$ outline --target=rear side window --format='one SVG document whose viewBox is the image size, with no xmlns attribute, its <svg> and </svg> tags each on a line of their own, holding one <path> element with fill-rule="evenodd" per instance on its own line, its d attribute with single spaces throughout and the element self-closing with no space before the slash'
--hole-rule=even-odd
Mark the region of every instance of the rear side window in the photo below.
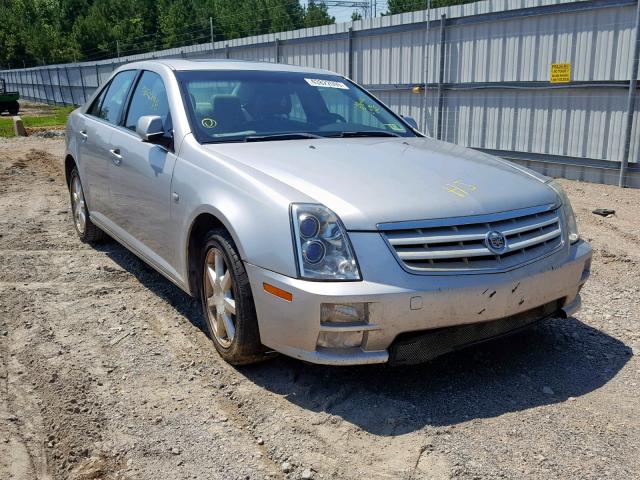
<svg viewBox="0 0 640 480">
<path fill-rule="evenodd" d="M 129 90 L 136 75 L 136 71 L 130 70 L 121 72 L 114 77 L 105 92 L 103 101 L 101 102 L 96 114 L 91 111 L 89 113 L 114 124 L 118 123 Z M 96 103 L 93 104 L 91 109 L 92 111 Z"/>
<path fill-rule="evenodd" d="M 144 71 L 138 82 L 133 94 L 125 123 L 125 127 L 134 131 L 139 118 L 148 115 L 159 116 L 163 119 L 163 124 L 166 128 L 168 124 L 169 109 L 167 93 L 163 82 L 160 76 L 154 72 Z"/>
</svg>

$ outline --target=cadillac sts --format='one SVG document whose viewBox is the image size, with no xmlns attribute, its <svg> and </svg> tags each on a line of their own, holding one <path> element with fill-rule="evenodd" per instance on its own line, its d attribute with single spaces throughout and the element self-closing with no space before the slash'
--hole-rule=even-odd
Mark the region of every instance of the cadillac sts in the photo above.
<svg viewBox="0 0 640 480">
<path fill-rule="evenodd" d="M 559 183 L 508 161 L 420 134 L 414 120 L 396 114 L 352 80 L 328 71 L 266 63 L 228 61 L 156 60 L 128 64 L 117 69 L 84 105 L 71 114 L 67 126 L 65 167 L 75 228 L 82 242 L 96 242 L 111 236 L 191 296 L 200 298 L 207 333 L 223 359 L 236 365 L 256 362 L 277 352 L 310 362 L 335 365 L 383 363 L 406 364 L 421 362 L 462 347 L 515 332 L 552 315 L 567 317 L 580 308 L 580 290 L 590 274 L 591 248 L 579 236 L 571 205 Z"/>
</svg>

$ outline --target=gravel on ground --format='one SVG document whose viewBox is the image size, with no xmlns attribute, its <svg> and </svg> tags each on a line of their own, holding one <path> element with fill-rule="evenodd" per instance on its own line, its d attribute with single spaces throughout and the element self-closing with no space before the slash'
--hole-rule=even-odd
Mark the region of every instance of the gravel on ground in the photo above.
<svg viewBox="0 0 640 480">
<path fill-rule="evenodd" d="M 640 363 L 637 356 L 640 348 L 640 190 L 563 181 L 576 211 L 581 232 L 594 246 L 593 275 L 583 291 L 583 309 L 570 319 L 552 319 L 518 335 L 451 354 L 424 365 L 407 368 L 379 366 L 339 368 L 310 365 L 283 357 L 255 366 L 235 368 L 222 362 L 202 330 L 198 304 L 114 241 L 94 247 L 80 243 L 71 225 L 68 196 L 62 172 L 63 143 L 60 139 L 31 138 L 0 140 L 0 479 L 184 479 L 343 478 L 347 479 L 508 478 L 616 479 L 640 477 Z M 590 213 L 597 207 L 617 210 L 609 219 Z"/>
</svg>

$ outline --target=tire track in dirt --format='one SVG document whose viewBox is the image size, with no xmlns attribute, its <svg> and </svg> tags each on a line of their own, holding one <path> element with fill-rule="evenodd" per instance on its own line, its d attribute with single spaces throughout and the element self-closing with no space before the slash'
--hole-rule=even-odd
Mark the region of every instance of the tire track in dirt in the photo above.
<svg viewBox="0 0 640 480">
<path fill-rule="evenodd" d="M 12 154 L 0 154 L 0 208 L 11 213 L 0 217 L 0 377 L 0 405 L 19 421 L 0 420 L 0 451 L 28 452 L 13 464 L 36 478 L 74 479 L 193 478 L 299 478 L 306 467 L 315 478 L 604 478 L 632 477 L 640 470 L 637 386 L 640 377 L 637 357 L 629 357 L 629 346 L 640 347 L 636 251 L 628 238 L 615 258 L 624 253 L 634 262 L 607 261 L 607 249 L 618 233 L 582 212 L 598 202 L 585 185 L 577 203 L 585 233 L 594 238 L 599 250 L 594 261 L 594 280 L 585 287 L 585 311 L 577 319 L 554 320 L 529 333 L 440 359 L 430 364 L 409 369 L 320 367 L 282 358 L 264 364 L 236 369 L 222 362 L 199 327 L 199 305 L 116 243 L 92 247 L 79 243 L 73 234 L 61 172 L 61 142 L 27 140 L 26 144 L 11 142 Z M 612 193 L 607 199 L 619 207 L 619 218 L 607 219 L 623 230 L 633 223 L 630 205 Z M 0 454 L 0 479 L 10 469 Z M 283 461 L 291 464 L 289 474 L 281 471 Z"/>
</svg>

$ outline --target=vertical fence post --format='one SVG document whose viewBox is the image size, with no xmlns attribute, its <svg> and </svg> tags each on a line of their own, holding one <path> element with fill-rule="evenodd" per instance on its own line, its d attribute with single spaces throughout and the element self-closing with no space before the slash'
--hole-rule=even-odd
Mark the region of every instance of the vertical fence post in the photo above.
<svg viewBox="0 0 640 480">
<path fill-rule="evenodd" d="M 33 87 L 31 83 L 30 72 L 29 70 L 25 70 L 25 74 L 27 85 L 28 98 L 32 101 L 33 101 Z"/>
<path fill-rule="evenodd" d="M 82 90 L 83 98 L 83 103 L 86 103 L 86 95 L 84 77 L 83 79 L 82 65 L 80 65 L 78 64 L 77 66 L 80 78 Z"/>
<path fill-rule="evenodd" d="M 99 81 L 101 80 L 100 78 L 99 67 L 97 63 L 95 64 L 96 76 L 96 89 L 99 87 L 101 82 Z"/>
<path fill-rule="evenodd" d="M 44 99 L 43 99 L 41 95 L 41 100 L 44 100 L 44 102 L 48 104 L 49 103 L 48 98 L 48 96 L 46 88 L 44 81 L 42 77 L 42 70 L 43 69 L 39 68 L 36 71 L 36 79 L 37 79 L 39 75 L 40 79 L 40 84 L 39 84 L 42 88 L 43 93 L 44 95 Z"/>
<path fill-rule="evenodd" d="M 35 90 L 33 84 L 32 76 L 32 72 L 31 70 L 27 70 L 26 75 L 27 73 L 28 84 L 30 88 L 31 92 L 31 93 L 30 97 L 33 102 L 35 99 Z"/>
<path fill-rule="evenodd" d="M 438 109 L 437 113 L 438 117 L 437 130 L 437 139 L 442 140 L 443 138 L 443 121 L 444 99 L 443 83 L 444 83 L 445 53 L 445 48 L 446 32 L 445 28 L 446 22 L 446 14 L 442 14 L 440 24 L 440 49 L 439 68 L 438 91 Z"/>
<path fill-rule="evenodd" d="M 212 58 L 215 58 L 215 48 L 214 39 L 213 22 L 212 17 L 209 17 L 210 32 L 211 46 L 212 54 Z"/>
<path fill-rule="evenodd" d="M 71 83 L 69 74 L 68 69 L 66 66 L 64 68 L 67 81 L 71 98 L 71 102 L 74 106 L 78 104 L 76 104 L 73 92 L 73 87 Z"/>
<path fill-rule="evenodd" d="M 631 74 L 629 87 L 624 142 L 624 151 L 621 163 L 619 182 L 619 187 L 625 187 L 625 178 L 629 160 L 631 144 L 631 138 L 635 105 L 638 71 L 640 52 L 640 0 L 637 3 L 635 27 L 635 42 L 633 52 Z"/>
<path fill-rule="evenodd" d="M 353 77 L 353 28 L 349 26 L 348 33 L 348 75 L 347 75 L 349 79 L 354 80 Z"/>
<path fill-rule="evenodd" d="M 33 69 L 29 69 L 29 78 L 32 90 L 32 96 L 34 101 L 38 101 L 38 94 L 37 96 L 36 86 L 34 82 L 34 73 Z"/>
<path fill-rule="evenodd" d="M 61 103 L 62 105 L 66 105 L 65 98 L 64 100 L 64 95 L 62 85 L 60 72 L 59 67 L 56 67 L 56 73 L 57 81 L 61 97 Z"/>
<path fill-rule="evenodd" d="M 45 94 L 46 102 L 48 105 L 50 102 L 49 97 L 47 89 L 47 85 L 44 78 L 43 74 L 43 70 L 46 68 L 44 66 L 39 70 L 40 74 L 41 83 L 42 83 Z"/>
<path fill-rule="evenodd" d="M 57 105 L 56 97 L 51 75 L 50 68 L 46 68 L 48 76 L 50 89 L 52 93 L 52 98 L 54 106 L 55 105 Z"/>
<path fill-rule="evenodd" d="M 228 43 L 226 44 L 225 45 L 225 58 L 228 59 L 230 58 L 230 54 L 229 47 Z"/>
<path fill-rule="evenodd" d="M 56 98 L 56 93 L 53 89 L 53 83 L 51 80 L 51 73 L 49 68 L 44 68 L 47 72 L 47 76 L 49 79 L 49 90 L 51 90 L 51 101 L 52 99 L 54 105 L 57 105 Z"/>
<path fill-rule="evenodd" d="M 46 103 L 48 103 L 48 97 L 47 99 L 46 89 L 42 80 L 41 73 L 41 68 L 39 67 L 35 72 L 36 78 L 36 82 L 38 79 L 40 80 L 39 85 L 39 89 L 41 86 L 42 90 L 40 92 L 40 99 Z"/>
<path fill-rule="evenodd" d="M 424 133 L 427 134 L 427 92 L 429 69 L 428 62 L 429 64 L 429 44 L 430 22 L 430 14 L 431 0 L 427 0 L 426 17 L 427 15 L 426 22 L 425 45 L 424 44 L 425 52 L 423 61 L 424 63 L 424 79 L 423 102 L 422 128 Z"/>
<path fill-rule="evenodd" d="M 276 38 L 274 43 L 275 53 L 275 62 L 278 63 L 279 63 L 280 55 L 280 42 L 279 38 Z"/>
<path fill-rule="evenodd" d="M 25 74 L 25 70 L 21 70 L 20 73 L 20 82 L 23 89 L 25 98 L 29 100 L 29 93 L 28 84 L 26 83 Z"/>
<path fill-rule="evenodd" d="M 40 103 L 42 101 L 42 97 L 40 89 L 40 85 L 38 81 L 37 70 L 35 69 L 31 71 L 34 79 L 34 85 L 36 88 L 37 95 L 37 99 Z"/>
</svg>

